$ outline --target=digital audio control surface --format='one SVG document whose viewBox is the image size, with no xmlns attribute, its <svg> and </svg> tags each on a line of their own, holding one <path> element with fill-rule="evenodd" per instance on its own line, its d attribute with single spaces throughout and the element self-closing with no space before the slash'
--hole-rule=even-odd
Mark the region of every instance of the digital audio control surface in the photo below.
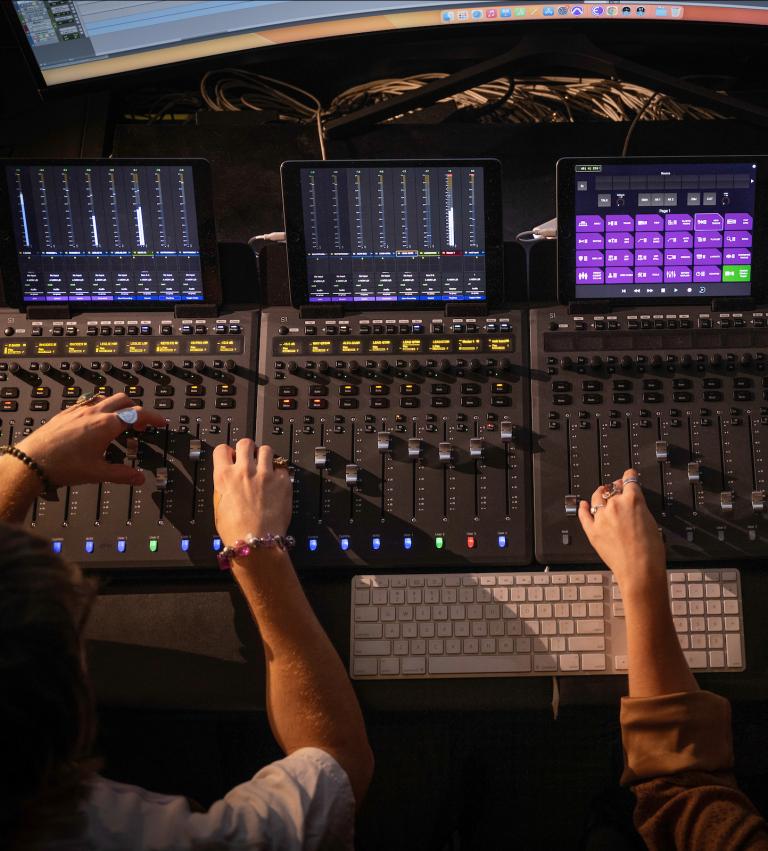
<svg viewBox="0 0 768 851">
<path fill-rule="evenodd" d="M 138 403 L 166 416 L 167 428 L 138 433 L 127 432 L 108 449 L 107 459 L 142 468 L 147 479 L 141 487 L 106 484 L 60 488 L 58 501 L 36 500 L 28 518 L 29 527 L 52 540 L 54 552 L 93 568 L 215 567 L 215 552 L 221 545 L 213 526 L 211 453 L 216 445 L 252 436 L 255 387 L 256 312 L 226 312 L 202 319 L 178 319 L 171 313 L 147 313 L 136 319 L 122 319 L 115 313 L 87 313 L 71 319 L 33 321 L 13 310 L 0 314 L 3 336 L 0 342 L 0 437 L 3 443 L 17 442 L 86 392 L 95 390 L 106 395 L 124 391 Z"/>
<path fill-rule="evenodd" d="M 301 568 L 368 564 L 389 567 L 528 563 L 531 556 L 528 422 L 527 335 L 520 312 L 506 311 L 475 318 L 451 318 L 440 312 L 393 312 L 329 319 L 305 319 L 293 308 L 275 307 L 262 312 L 256 439 L 289 458 L 294 474 L 294 517 L 290 532 L 298 539 L 293 561 Z"/>
<path fill-rule="evenodd" d="M 677 308 L 652 307 L 616 311 L 605 315 L 569 313 L 566 307 L 531 310 L 531 364 L 535 545 L 539 562 L 594 562 L 596 558 L 582 531 L 577 514 L 579 498 L 589 500 L 596 484 L 612 482 L 631 466 L 639 471 L 645 497 L 665 536 L 668 556 L 673 561 L 762 557 L 768 552 L 768 524 L 766 494 L 768 483 L 768 311 L 715 312 L 703 307 L 688 306 Z"/>
</svg>

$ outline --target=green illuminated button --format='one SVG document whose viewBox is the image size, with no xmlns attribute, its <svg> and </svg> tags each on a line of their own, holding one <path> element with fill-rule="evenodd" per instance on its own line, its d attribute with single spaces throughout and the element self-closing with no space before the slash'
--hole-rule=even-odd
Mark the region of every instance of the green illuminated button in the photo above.
<svg viewBox="0 0 768 851">
<path fill-rule="evenodd" d="M 435 538 L 435 545 L 437 549 L 442 549 L 444 545 L 444 537 L 441 535 L 436 535 Z"/>
<path fill-rule="evenodd" d="M 157 551 L 158 547 L 158 540 L 155 538 L 151 538 L 149 541 L 149 548 L 150 552 L 154 553 Z"/>
<path fill-rule="evenodd" d="M 750 282 L 751 278 L 751 265 L 724 265 L 722 268 L 723 276 L 722 278 L 723 282 L 741 281 L 742 282 Z"/>
</svg>

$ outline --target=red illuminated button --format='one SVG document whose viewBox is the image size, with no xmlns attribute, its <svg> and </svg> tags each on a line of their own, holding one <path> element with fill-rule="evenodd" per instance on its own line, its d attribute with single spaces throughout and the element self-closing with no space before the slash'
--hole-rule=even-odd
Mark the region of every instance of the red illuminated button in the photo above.
<svg viewBox="0 0 768 851">
<path fill-rule="evenodd" d="M 472 534 L 468 534 L 466 537 L 467 549 L 476 549 L 476 537 Z"/>
</svg>

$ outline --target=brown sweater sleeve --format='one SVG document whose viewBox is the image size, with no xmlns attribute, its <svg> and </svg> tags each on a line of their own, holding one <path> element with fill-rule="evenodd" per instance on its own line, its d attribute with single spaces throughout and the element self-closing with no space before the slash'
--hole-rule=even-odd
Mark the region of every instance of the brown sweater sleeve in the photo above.
<svg viewBox="0 0 768 851">
<path fill-rule="evenodd" d="M 738 789 L 733 773 L 730 703 L 711 692 L 699 691 L 646 698 L 626 698 L 622 699 L 621 720 L 625 762 L 621 783 L 632 786 L 636 797 L 635 824 L 649 849 L 694 849 L 698 851 L 735 851 L 741 849 L 768 851 L 768 828 L 747 797 Z"/>
</svg>

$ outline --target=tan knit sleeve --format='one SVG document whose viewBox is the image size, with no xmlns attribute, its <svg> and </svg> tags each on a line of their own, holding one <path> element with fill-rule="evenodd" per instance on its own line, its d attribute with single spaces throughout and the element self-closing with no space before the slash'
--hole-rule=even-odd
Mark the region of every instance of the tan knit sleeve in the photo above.
<svg viewBox="0 0 768 851">
<path fill-rule="evenodd" d="M 650 849 L 694 849 L 698 851 L 734 851 L 740 849 L 768 851 L 768 828 L 747 797 L 738 789 L 733 773 L 730 703 L 711 692 L 700 691 L 646 698 L 625 698 L 622 702 L 621 719 L 625 761 L 622 783 L 632 786 L 636 796 L 635 825 Z"/>
</svg>

